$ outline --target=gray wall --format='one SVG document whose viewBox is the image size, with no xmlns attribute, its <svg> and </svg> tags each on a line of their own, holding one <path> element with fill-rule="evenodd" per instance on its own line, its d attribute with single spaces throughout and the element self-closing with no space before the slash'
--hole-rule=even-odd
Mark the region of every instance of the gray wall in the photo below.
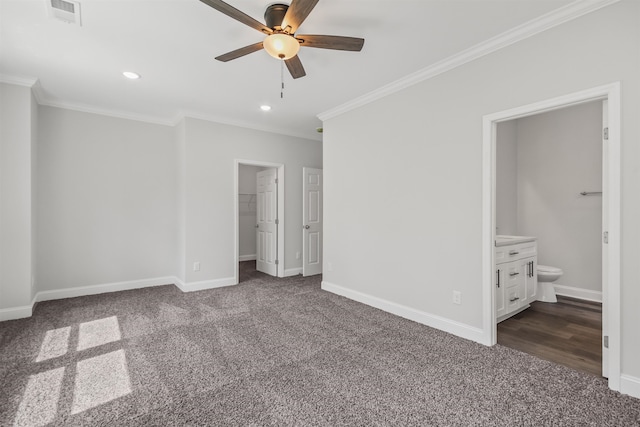
<svg viewBox="0 0 640 427">
<path fill-rule="evenodd" d="M 32 121 L 33 99 L 29 88 L 0 83 L 0 309 L 14 309 L 30 305 L 32 297 L 33 233 L 33 211 L 32 189 L 35 172 L 32 167 L 35 151 L 35 133 Z"/>
<path fill-rule="evenodd" d="M 171 127 L 50 107 L 41 107 L 39 120 L 38 195 L 38 215 L 37 275 L 39 290 L 52 290 L 176 275 L 177 243 L 177 163 L 175 159 L 174 133 Z"/>
<path fill-rule="evenodd" d="M 453 324 L 483 328 L 482 279 L 482 119 L 485 115 L 618 81 L 621 85 L 622 197 L 621 273 L 622 299 L 622 373 L 640 379 L 640 341 L 636 339 L 636 325 L 640 324 L 640 312 L 636 307 L 640 297 L 638 255 L 640 251 L 640 169 L 640 123 L 637 119 L 640 115 L 640 29 L 637 23 L 640 1 L 622 1 L 551 29 L 408 88 L 325 121 L 324 126 L 325 219 L 324 226 L 324 281 L 446 320 Z M 462 291 L 462 305 L 452 304 L 452 290 Z"/>
</svg>

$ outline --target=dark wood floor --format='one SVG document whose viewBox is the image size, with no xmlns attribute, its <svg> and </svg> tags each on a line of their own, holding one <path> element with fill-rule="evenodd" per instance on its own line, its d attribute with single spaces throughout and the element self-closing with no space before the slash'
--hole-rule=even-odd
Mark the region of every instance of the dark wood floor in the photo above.
<svg viewBox="0 0 640 427">
<path fill-rule="evenodd" d="M 532 304 L 530 308 L 498 324 L 498 343 L 572 368 L 600 376 L 602 372 L 602 353 L 601 349 L 602 325 L 602 308 L 600 303 L 591 302 L 558 296 L 558 303 L 548 303 L 537 301 Z"/>
</svg>

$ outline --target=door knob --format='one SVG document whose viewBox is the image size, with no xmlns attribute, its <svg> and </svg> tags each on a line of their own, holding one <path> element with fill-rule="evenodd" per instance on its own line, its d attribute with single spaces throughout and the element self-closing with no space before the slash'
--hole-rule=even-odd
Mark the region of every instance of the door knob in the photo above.
<svg viewBox="0 0 640 427">
<path fill-rule="evenodd" d="M 259 224 L 256 224 L 255 228 L 259 228 Z"/>
<path fill-rule="evenodd" d="M 304 225 L 304 229 L 308 229 L 311 227 L 308 225 Z"/>
</svg>

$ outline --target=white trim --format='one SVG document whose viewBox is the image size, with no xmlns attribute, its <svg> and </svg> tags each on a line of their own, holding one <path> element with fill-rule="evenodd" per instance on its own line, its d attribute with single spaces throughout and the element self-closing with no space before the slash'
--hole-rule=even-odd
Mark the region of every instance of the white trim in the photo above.
<svg viewBox="0 0 640 427">
<path fill-rule="evenodd" d="M 234 277 L 187 283 L 176 277 L 172 276 L 164 277 L 109 283 L 45 291 L 40 291 L 34 297 L 30 305 L 0 309 L 0 321 L 12 320 L 31 317 L 33 312 L 33 308 L 36 302 L 63 299 L 130 290 L 151 287 L 167 285 L 174 285 L 179 288 L 182 292 L 190 292 L 211 289 L 237 284 Z"/>
<path fill-rule="evenodd" d="M 36 302 L 69 298 L 121 291 L 172 284 L 176 281 L 176 277 L 169 276 L 154 278 L 101 284 L 45 291 L 41 291 L 36 294 L 35 299 Z"/>
<path fill-rule="evenodd" d="M 279 261 L 277 268 L 277 277 L 285 277 L 284 265 L 285 261 L 285 236 L 284 231 L 286 222 L 285 219 L 285 165 L 281 163 L 276 163 L 253 160 L 234 159 L 234 185 L 233 192 L 234 200 L 233 204 L 234 214 L 234 228 L 235 244 L 233 250 L 233 256 L 235 269 L 234 284 L 239 284 L 239 184 L 239 169 L 240 165 L 245 165 L 272 168 L 276 168 L 278 180 L 278 218 L 279 222 L 278 231 L 278 251 L 277 258 Z"/>
<path fill-rule="evenodd" d="M 302 274 L 302 267 L 297 268 L 287 269 L 286 269 L 284 273 L 284 277 L 289 277 L 298 275 Z"/>
<path fill-rule="evenodd" d="M 0 322 L 19 319 L 23 318 L 27 318 L 32 316 L 34 302 L 32 302 L 31 305 L 15 307 L 0 309 Z"/>
<path fill-rule="evenodd" d="M 10 75 L 0 74 L 0 83 L 3 83 L 15 85 L 28 87 L 32 87 L 38 82 L 38 78 L 28 77 L 22 77 L 14 76 Z"/>
<path fill-rule="evenodd" d="M 609 357 L 608 384 L 611 389 L 620 390 L 621 360 L 621 322 L 620 318 L 621 308 L 621 299 L 620 278 L 621 262 L 620 247 L 621 243 L 620 228 L 621 215 L 620 170 L 621 157 L 620 153 L 621 117 L 620 104 L 620 81 L 524 106 L 483 116 L 482 210 L 483 296 L 483 322 L 484 344 L 493 346 L 497 341 L 497 326 L 495 320 L 495 308 L 493 279 L 495 263 L 493 258 L 495 233 L 495 161 L 496 131 L 497 123 L 519 118 L 596 100 L 607 99 L 609 123 L 608 166 L 608 220 L 609 242 L 607 246 L 609 263 L 607 295 L 602 296 L 607 302 L 609 333 Z"/>
<path fill-rule="evenodd" d="M 240 255 L 238 258 L 239 262 L 256 260 L 256 254 L 251 254 L 253 255 Z"/>
<path fill-rule="evenodd" d="M 620 392 L 640 399 L 640 378 L 633 377 L 628 375 L 620 375 Z"/>
<path fill-rule="evenodd" d="M 602 303 L 602 292 L 598 291 L 590 290 L 582 288 L 572 287 L 564 285 L 554 284 L 554 289 L 556 294 L 577 299 Z"/>
<path fill-rule="evenodd" d="M 38 100 L 40 105 L 45 106 L 59 108 L 86 113 L 91 114 L 95 114 L 104 116 L 136 121 L 166 126 L 174 127 L 177 125 L 174 121 L 148 115 L 134 113 L 122 110 L 103 108 L 89 105 L 67 102 L 59 100 L 46 99 L 39 95 Z"/>
<path fill-rule="evenodd" d="M 223 117 L 212 115 L 205 115 L 193 112 L 185 113 L 184 112 L 177 115 L 172 122 L 175 126 L 176 125 L 185 118 L 190 118 L 210 122 L 231 126 L 257 131 L 270 133 L 298 138 L 316 142 L 322 141 L 322 136 L 314 131 L 313 135 L 294 132 L 289 132 L 289 131 L 267 126 L 260 126 L 255 123 L 236 120 L 232 120 Z"/>
<path fill-rule="evenodd" d="M 234 277 L 225 278 L 186 283 L 174 277 L 175 285 L 183 292 L 191 292 L 212 289 L 229 286 L 238 284 Z"/>
<path fill-rule="evenodd" d="M 481 343 L 484 337 L 482 329 L 477 328 L 439 316 L 435 315 L 379 298 L 324 281 L 322 280 L 321 289 L 382 310 L 389 313 L 414 321 L 418 323 L 444 331 L 469 340 Z"/>
<path fill-rule="evenodd" d="M 322 113 L 317 116 L 322 121 L 335 117 L 416 84 L 434 77 L 525 39 L 599 9 L 615 3 L 620 0 L 578 0 L 509 30 L 425 68 L 402 78 L 348 102 Z"/>
<path fill-rule="evenodd" d="M 322 141 L 322 136 L 315 133 L 306 134 L 295 132 L 290 132 L 267 126 L 259 126 L 254 123 L 236 120 L 230 120 L 223 117 L 193 113 L 186 113 L 182 112 L 176 115 L 173 119 L 163 118 L 159 116 L 140 114 L 124 110 L 103 108 L 96 106 L 65 101 L 57 99 L 46 98 L 37 78 L 29 77 L 22 77 L 0 74 L 0 83 L 4 83 L 32 88 L 35 97 L 39 105 L 76 111 L 80 112 L 143 122 L 148 123 L 174 127 L 187 117 L 200 120 L 257 131 L 270 133 L 298 138 L 316 142 Z"/>
</svg>

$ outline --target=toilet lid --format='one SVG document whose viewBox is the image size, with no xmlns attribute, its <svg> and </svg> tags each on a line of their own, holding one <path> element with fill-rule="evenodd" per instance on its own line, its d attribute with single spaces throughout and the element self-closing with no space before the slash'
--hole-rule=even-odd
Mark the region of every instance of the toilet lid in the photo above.
<svg viewBox="0 0 640 427">
<path fill-rule="evenodd" d="M 538 264 L 537 267 L 537 271 L 541 272 L 552 273 L 562 273 L 562 270 L 559 268 L 551 266 L 542 265 Z"/>
</svg>

